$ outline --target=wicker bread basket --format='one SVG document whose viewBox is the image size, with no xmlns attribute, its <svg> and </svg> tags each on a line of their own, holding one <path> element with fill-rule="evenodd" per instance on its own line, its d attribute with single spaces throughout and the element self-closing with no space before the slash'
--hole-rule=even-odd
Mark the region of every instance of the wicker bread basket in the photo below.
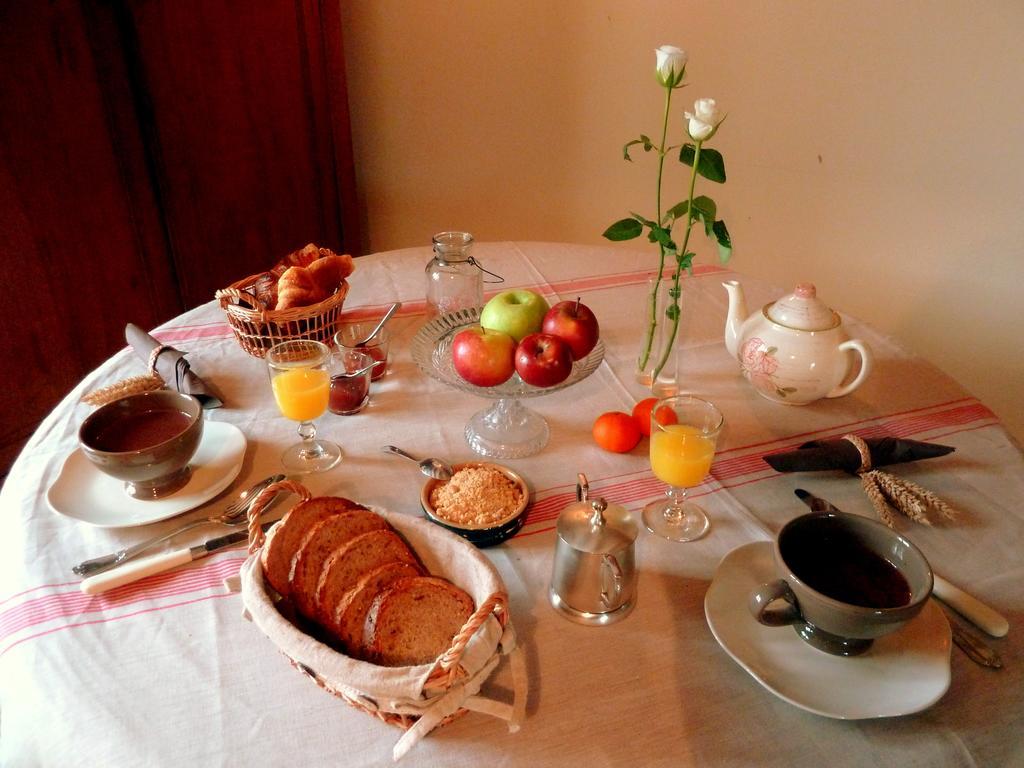
<svg viewBox="0 0 1024 768">
<path fill-rule="evenodd" d="M 471 543 L 424 519 L 373 508 L 411 545 L 431 575 L 443 577 L 467 591 L 478 608 L 452 640 L 451 646 L 432 663 L 414 666 L 385 667 L 348 657 L 300 630 L 277 609 L 275 591 L 265 584 L 260 558 L 264 535 L 258 520 L 263 508 L 280 490 L 287 490 L 309 499 L 309 491 L 290 480 L 267 487 L 250 510 L 250 555 L 241 568 L 240 581 L 246 617 L 253 622 L 299 671 L 311 678 L 320 687 L 358 709 L 406 730 L 393 749 L 392 757 L 396 761 L 434 728 L 472 710 L 506 720 L 510 731 L 517 731 L 526 711 L 526 666 L 509 617 L 507 593 L 500 576 L 489 560 Z M 511 704 L 479 696 L 480 688 L 505 656 L 510 660 L 514 694 Z"/>
<path fill-rule="evenodd" d="M 218 290 L 215 295 L 226 315 L 235 337 L 243 349 L 254 357 L 263 358 L 269 349 L 280 342 L 298 339 L 313 339 L 330 345 L 339 324 L 343 304 L 349 289 L 349 283 L 343 280 L 336 292 L 324 301 L 312 305 L 281 310 L 266 309 L 254 294 L 244 289 L 255 283 L 262 275 L 253 275 L 238 281 L 225 289 Z"/>
</svg>

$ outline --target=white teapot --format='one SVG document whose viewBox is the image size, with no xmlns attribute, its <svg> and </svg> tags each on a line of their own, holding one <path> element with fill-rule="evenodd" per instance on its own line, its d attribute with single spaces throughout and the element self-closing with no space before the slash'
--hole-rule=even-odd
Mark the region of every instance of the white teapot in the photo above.
<svg viewBox="0 0 1024 768">
<path fill-rule="evenodd" d="M 803 405 L 824 397 L 833 398 L 849 394 L 862 384 L 872 369 L 872 356 L 866 344 L 859 340 L 850 340 L 843 328 L 840 316 L 817 298 L 815 286 L 809 283 L 798 284 L 793 293 L 763 307 L 761 311 L 748 316 L 742 288 L 737 281 L 728 281 L 722 284 L 728 292 L 729 302 L 725 333 L 725 343 L 728 351 L 740 361 L 744 375 L 761 395 L 770 400 L 788 405 Z M 854 368 L 854 353 L 860 357 L 860 369 L 851 381 L 844 383 Z"/>
</svg>

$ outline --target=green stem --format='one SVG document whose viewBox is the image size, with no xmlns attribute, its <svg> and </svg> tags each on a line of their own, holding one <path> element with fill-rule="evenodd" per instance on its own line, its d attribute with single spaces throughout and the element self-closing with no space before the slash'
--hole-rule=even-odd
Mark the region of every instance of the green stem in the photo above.
<svg viewBox="0 0 1024 768">
<path fill-rule="evenodd" d="M 641 372 L 645 369 L 650 357 L 654 335 L 657 325 L 657 299 L 664 269 L 665 255 L 665 247 L 659 243 L 659 266 L 648 302 L 649 308 L 649 317 L 644 346 L 638 361 L 638 367 Z M 666 151 L 665 147 L 670 113 L 670 107 L 673 88 L 666 87 L 662 134 L 658 149 L 659 156 L 657 184 L 657 215 L 656 222 L 659 227 L 662 223 L 662 180 Z"/>
<path fill-rule="evenodd" d="M 672 353 L 678 328 L 681 311 L 679 307 L 680 293 L 681 268 L 678 264 L 673 276 L 673 300 L 676 311 L 672 320 L 672 324 L 669 338 L 663 348 L 661 357 L 652 374 L 652 385 L 665 366 L 669 357 Z M 684 257 L 688 250 L 688 245 L 694 221 L 694 217 L 692 209 L 697 171 L 702 145 L 702 141 L 696 141 L 695 150 L 689 186 L 687 214 L 687 223 L 683 243 L 679 251 Z"/>
</svg>

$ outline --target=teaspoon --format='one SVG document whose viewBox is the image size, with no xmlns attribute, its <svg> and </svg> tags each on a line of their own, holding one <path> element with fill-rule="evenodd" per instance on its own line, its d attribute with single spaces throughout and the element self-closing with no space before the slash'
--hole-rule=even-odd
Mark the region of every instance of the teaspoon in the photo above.
<svg viewBox="0 0 1024 768">
<path fill-rule="evenodd" d="M 363 339 L 351 346 L 359 347 L 365 345 L 369 342 L 377 335 L 384 325 L 398 309 L 402 306 L 402 302 L 394 302 L 371 332 Z"/>
<path fill-rule="evenodd" d="M 382 451 L 398 455 L 417 463 L 421 472 L 425 475 L 442 481 L 449 480 L 453 474 L 452 466 L 441 460 L 436 458 L 427 458 L 420 460 L 399 448 L 392 445 L 387 445 L 382 447 Z"/>
<path fill-rule="evenodd" d="M 364 374 L 376 366 L 378 361 L 375 360 L 368 365 L 362 368 L 352 372 L 341 372 L 332 375 L 332 379 L 345 378 L 356 378 Z"/>
</svg>

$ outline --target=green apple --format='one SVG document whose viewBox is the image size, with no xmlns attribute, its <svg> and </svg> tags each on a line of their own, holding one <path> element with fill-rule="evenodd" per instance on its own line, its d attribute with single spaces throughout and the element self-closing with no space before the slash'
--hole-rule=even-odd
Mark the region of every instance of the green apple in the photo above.
<svg viewBox="0 0 1024 768">
<path fill-rule="evenodd" d="M 511 289 L 499 293 L 490 299 L 484 306 L 480 316 L 480 324 L 483 328 L 502 332 L 511 336 L 518 342 L 528 335 L 540 331 L 549 306 L 544 297 L 533 291 L 525 289 Z"/>
</svg>

